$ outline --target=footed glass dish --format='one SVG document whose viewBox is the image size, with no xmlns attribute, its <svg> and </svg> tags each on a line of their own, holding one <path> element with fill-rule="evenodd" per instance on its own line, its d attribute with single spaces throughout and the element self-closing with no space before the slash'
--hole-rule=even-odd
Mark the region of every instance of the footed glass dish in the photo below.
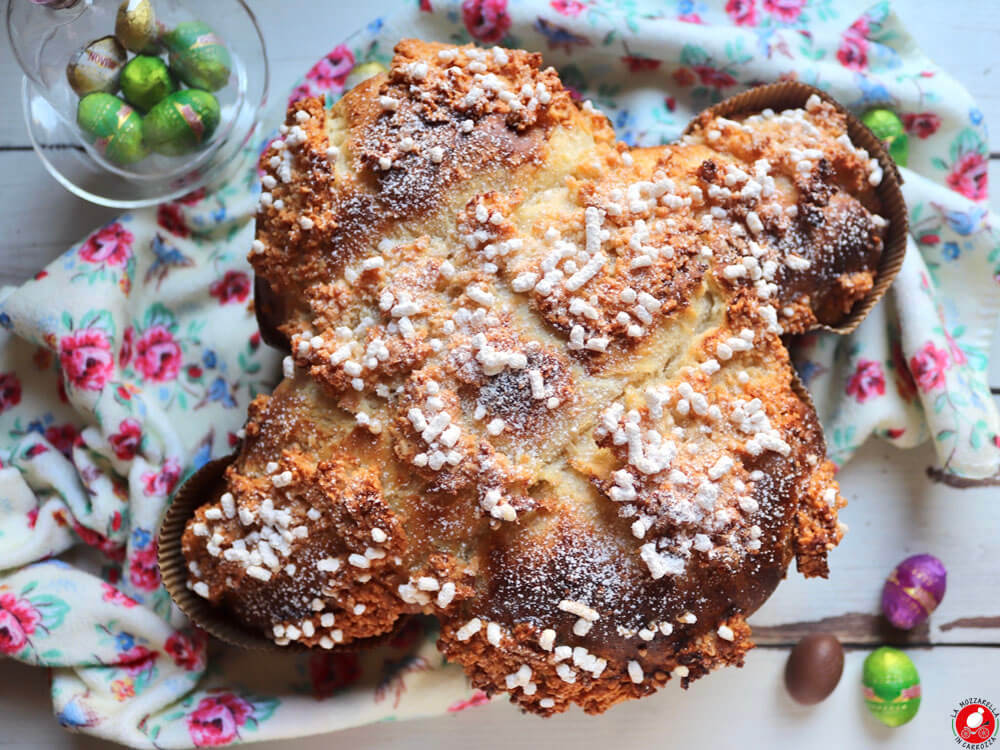
<svg viewBox="0 0 1000 750">
<path fill-rule="evenodd" d="M 265 44 L 255 16 L 242 0 L 213 0 L 209 2 L 161 0 L 10 0 L 6 14 L 7 32 L 14 54 L 25 74 L 22 90 L 24 116 L 31 143 L 49 173 L 66 188 L 87 201 L 113 207 L 136 208 L 172 199 L 201 187 L 222 183 L 241 165 L 243 148 L 253 137 L 267 99 L 269 75 Z"/>
</svg>

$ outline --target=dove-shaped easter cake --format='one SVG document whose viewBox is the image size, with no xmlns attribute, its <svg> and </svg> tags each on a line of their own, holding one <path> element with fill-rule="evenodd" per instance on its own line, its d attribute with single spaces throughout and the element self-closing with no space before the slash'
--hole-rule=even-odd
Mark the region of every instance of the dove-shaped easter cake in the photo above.
<svg viewBox="0 0 1000 750">
<path fill-rule="evenodd" d="M 182 534 L 188 588 L 225 618 L 275 644 L 350 649 L 392 632 L 406 615 L 424 613 L 440 620 L 439 649 L 487 693 L 505 692 L 527 711 L 549 716 L 575 703 L 592 713 L 653 692 L 674 677 L 685 685 L 720 665 L 740 665 L 752 644 L 746 618 L 771 595 L 793 557 L 804 576 L 825 576 L 828 552 L 841 540 L 841 499 L 816 415 L 796 378 L 783 337 L 839 324 L 872 296 L 885 260 L 888 221 L 880 194 L 890 166 L 852 141 L 843 110 L 816 94 L 797 108 L 699 116 L 676 144 L 632 149 L 617 141 L 607 117 L 575 99 L 537 53 L 403 40 L 389 72 L 362 82 L 330 109 L 310 98 L 292 105 L 280 136 L 260 158 L 263 190 L 251 262 L 268 296 L 271 322 L 289 347 L 282 383 L 252 404 L 244 438 L 217 491 L 203 498 Z"/>
</svg>

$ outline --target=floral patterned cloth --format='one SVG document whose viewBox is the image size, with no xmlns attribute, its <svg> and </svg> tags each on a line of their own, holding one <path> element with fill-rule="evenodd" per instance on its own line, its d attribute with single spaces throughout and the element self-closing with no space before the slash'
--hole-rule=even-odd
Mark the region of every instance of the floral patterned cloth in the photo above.
<svg viewBox="0 0 1000 750">
<path fill-rule="evenodd" d="M 219 190 L 121 217 L 75 246 L 22 287 L 0 294 L 0 653 L 52 669 L 53 706 L 61 724 L 137 747 L 192 747 L 311 734 L 376 721 L 444 713 L 486 702 L 435 650 L 433 624 L 416 620 L 384 648 L 364 654 L 256 654 L 252 657 L 207 639 L 170 606 L 156 567 L 156 530 L 168 497 L 187 474 L 233 447 L 249 401 L 278 378 L 278 356 L 262 345 L 250 309 L 251 275 L 244 257 L 251 239 L 256 182 L 251 153 L 241 177 Z M 987 141 L 981 114 L 965 92 L 920 53 L 887 5 L 827 0 L 739 0 L 645 4 L 632 0 L 420 0 L 388 22 L 375 21 L 317 63 L 291 96 L 324 95 L 332 105 L 354 63 L 389 59 L 394 41 L 405 35 L 539 49 L 560 70 L 564 82 L 608 113 L 625 142 L 647 145 L 671 141 L 703 107 L 757 82 L 796 78 L 824 88 L 856 111 L 887 105 L 901 114 L 911 140 L 909 168 L 903 171 L 912 227 L 910 251 L 894 288 L 852 336 L 808 335 L 796 346 L 798 367 L 814 394 L 835 460 L 842 462 L 872 433 L 906 447 L 932 438 L 946 470 L 968 477 L 993 475 L 1000 461 L 997 414 L 985 379 L 990 338 L 1000 304 L 1000 240 L 986 207 Z"/>
</svg>

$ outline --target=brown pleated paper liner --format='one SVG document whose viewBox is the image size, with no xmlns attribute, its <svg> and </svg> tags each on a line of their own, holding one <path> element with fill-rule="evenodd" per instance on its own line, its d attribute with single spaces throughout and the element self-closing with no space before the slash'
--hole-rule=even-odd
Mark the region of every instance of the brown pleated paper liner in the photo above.
<svg viewBox="0 0 1000 750">
<path fill-rule="evenodd" d="M 278 325 L 284 320 L 283 303 L 280 297 L 274 293 L 267 281 L 258 275 L 255 275 L 254 284 L 254 309 L 262 339 L 265 343 L 273 348 L 286 353 L 290 352 L 290 345 L 284 334 L 278 329 Z"/>
<path fill-rule="evenodd" d="M 286 646 L 279 646 L 262 634 L 242 627 L 222 609 L 217 607 L 188 588 L 188 571 L 182 548 L 182 537 L 187 523 L 199 507 L 216 499 L 223 493 L 225 471 L 237 456 L 231 455 L 207 463 L 187 480 L 177 492 L 163 519 L 158 536 L 158 561 L 162 581 L 175 604 L 193 623 L 211 635 L 228 644 L 251 650 L 281 652 L 308 650 L 306 646 L 293 642 Z M 381 645 L 392 639 L 405 626 L 409 616 L 400 617 L 395 628 L 389 633 L 334 647 L 333 652 L 355 651 Z"/>
<path fill-rule="evenodd" d="M 882 205 L 881 212 L 889 223 L 874 285 L 865 298 L 856 303 L 848 316 L 837 326 L 820 325 L 822 329 L 841 334 L 848 334 L 854 331 L 888 289 L 898 272 L 904 259 L 908 229 L 907 210 L 900 186 L 902 182 L 898 169 L 882 143 L 868 127 L 828 94 L 810 85 L 795 80 L 759 86 L 729 98 L 707 109 L 691 122 L 685 132 L 690 131 L 698 118 L 705 114 L 728 117 L 744 114 L 756 114 L 767 108 L 777 111 L 793 108 L 803 108 L 809 97 L 814 94 L 832 105 L 846 117 L 848 135 L 855 146 L 863 148 L 880 163 L 884 174 L 881 183 L 875 190 Z"/>
<path fill-rule="evenodd" d="M 162 581 L 175 604 L 192 622 L 213 636 L 227 643 L 249 649 L 264 650 L 277 650 L 281 648 L 258 635 L 240 627 L 234 622 L 224 617 L 222 612 L 187 587 L 188 571 L 182 548 L 182 537 L 187 523 L 199 507 L 222 495 L 225 471 L 236 456 L 227 456 L 207 463 L 187 480 L 177 492 L 162 521 L 159 533 L 158 560 Z"/>
<path fill-rule="evenodd" d="M 800 376 L 792 364 L 792 379 L 791 388 L 798 398 L 807 405 L 812 413 L 815 414 L 815 408 L 811 393 L 802 381 Z"/>
</svg>

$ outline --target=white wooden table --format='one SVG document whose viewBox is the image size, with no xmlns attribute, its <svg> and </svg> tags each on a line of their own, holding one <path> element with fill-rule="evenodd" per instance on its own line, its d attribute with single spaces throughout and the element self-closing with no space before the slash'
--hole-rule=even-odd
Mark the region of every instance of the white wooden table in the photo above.
<svg viewBox="0 0 1000 750">
<path fill-rule="evenodd" d="M 963 697 L 983 696 L 1000 705 L 1000 489 L 957 490 L 928 482 L 924 471 L 935 462 L 930 449 L 901 452 L 873 441 L 839 476 L 850 505 L 841 517 L 851 528 L 843 544 L 831 555 L 831 579 L 806 582 L 794 573 L 751 621 L 760 648 L 750 653 L 744 670 L 725 670 L 695 684 L 686 695 L 673 684 L 653 698 L 620 706 L 598 719 L 575 712 L 546 721 L 520 715 L 504 702 L 438 719 L 361 728 L 330 736 L 260 746 L 293 750 L 345 747 L 467 748 L 558 745 L 582 750 L 598 748 L 766 746 L 805 743 L 817 748 L 945 748 L 953 741 L 948 716 Z M 0 283 L 19 283 L 116 211 L 88 205 L 66 193 L 46 174 L 29 147 L 18 104 L 20 75 L 4 38 L 0 48 L 0 220 Z M 948 594 L 929 627 L 912 635 L 908 647 L 923 679 L 924 702 L 914 722 L 894 731 L 867 717 L 859 689 L 861 662 L 878 639 L 875 623 L 882 579 L 906 555 L 925 551 L 939 555 L 950 569 Z M 971 90 L 991 123 L 1000 123 L 1000 67 L 996 53 L 1000 34 L 1000 4 L 968 0 L 899 0 L 896 7 L 923 50 Z M 273 66 L 273 92 L 280 97 L 300 73 L 338 41 L 372 17 L 390 11 L 400 0 L 348 3 L 343 0 L 251 0 L 263 24 Z M 45 672 L 0 660 L 0 748 L 98 748 L 107 743 L 63 733 L 52 719 Z M 790 644 L 810 629 L 836 631 L 849 648 L 844 676 L 836 693 L 822 705 L 807 710 L 794 704 L 785 695 L 780 677 Z M 993 209 L 1000 210 L 1000 139 L 992 143 Z M 1000 391 L 1000 358 L 994 358 L 991 383 Z"/>
</svg>

